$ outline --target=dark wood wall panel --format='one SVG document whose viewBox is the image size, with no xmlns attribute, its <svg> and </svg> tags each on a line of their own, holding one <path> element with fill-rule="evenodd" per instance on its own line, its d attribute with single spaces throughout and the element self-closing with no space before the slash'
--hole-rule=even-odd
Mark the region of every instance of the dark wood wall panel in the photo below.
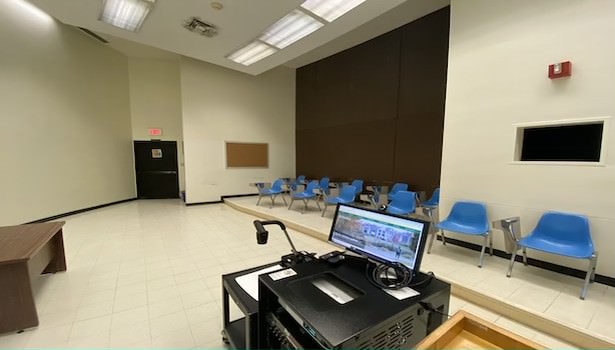
<svg viewBox="0 0 615 350">
<path fill-rule="evenodd" d="M 297 173 L 315 177 L 324 176 L 389 181 L 405 181 L 418 190 L 431 190 L 439 181 L 439 174 L 444 105 L 439 91 L 445 91 L 446 66 L 448 46 L 448 7 L 362 44 L 301 68 L 297 72 L 296 105 L 296 151 Z M 424 168 L 406 164 L 418 162 L 427 163 L 425 173 L 417 176 L 416 168 Z M 421 148 L 415 148 L 417 140 L 421 140 Z M 431 151 L 421 152 L 422 147 L 429 147 Z M 416 64 L 424 65 L 418 68 L 408 67 Z M 441 37 L 441 32 L 446 32 L 446 38 Z M 440 115 L 433 114 L 436 110 L 441 111 Z M 439 34 L 432 37 L 432 31 Z M 420 137 L 412 136 L 420 132 Z"/>
<path fill-rule="evenodd" d="M 401 37 L 401 62 L 397 121 L 393 178 L 413 184 L 421 190 L 430 190 L 439 186 L 442 150 L 447 73 L 450 11 L 448 7 L 410 23 L 402 28 Z"/>
</svg>

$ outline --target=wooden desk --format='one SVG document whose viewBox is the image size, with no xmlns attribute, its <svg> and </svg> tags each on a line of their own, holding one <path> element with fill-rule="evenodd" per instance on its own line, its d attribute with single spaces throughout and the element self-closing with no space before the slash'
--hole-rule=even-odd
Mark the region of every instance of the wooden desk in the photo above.
<svg viewBox="0 0 615 350">
<path fill-rule="evenodd" d="M 63 222 L 52 222 L 48 223 L 0 227 L 0 333 L 12 331 L 18 331 L 26 328 L 38 326 L 38 317 L 32 289 L 32 281 L 41 274 L 52 273 L 66 270 L 66 266 L 62 230 Z"/>
</svg>

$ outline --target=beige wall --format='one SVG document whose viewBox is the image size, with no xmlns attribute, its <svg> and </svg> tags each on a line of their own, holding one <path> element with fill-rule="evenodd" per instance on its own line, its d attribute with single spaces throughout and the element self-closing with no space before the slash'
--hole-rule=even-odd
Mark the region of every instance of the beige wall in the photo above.
<svg viewBox="0 0 615 350">
<path fill-rule="evenodd" d="M 220 200 L 220 196 L 227 195 L 254 193 L 255 189 L 247 184 L 256 181 L 270 181 L 278 177 L 294 177 L 295 164 L 295 69 L 279 67 L 257 76 L 252 76 L 183 57 L 180 64 L 183 119 L 183 132 L 185 148 L 186 192 L 188 203 L 194 203 Z M 244 168 L 226 169 L 225 141 L 246 142 L 263 142 L 269 144 L 269 169 Z"/>
<path fill-rule="evenodd" d="M 132 156 L 127 59 L 120 54 L 86 37 L 75 29 L 62 25 L 46 16 L 30 12 L 20 1 L 0 0 L 0 165 L 0 225 L 18 224 L 71 211 L 135 197 L 135 186 Z"/>
<path fill-rule="evenodd" d="M 149 140 L 153 138 L 169 141 L 176 141 L 178 146 L 178 161 L 180 190 L 184 190 L 184 173 L 182 143 L 181 98 L 179 64 L 179 57 L 175 60 L 166 60 L 135 58 L 129 58 L 130 95 L 131 116 L 132 124 L 132 136 L 134 140 Z M 163 136 L 151 137 L 148 132 L 148 128 L 163 128 Z"/>
<path fill-rule="evenodd" d="M 612 241 L 615 224 L 615 141 L 612 122 L 608 123 L 605 135 L 607 139 L 605 165 L 593 166 L 589 165 L 541 164 L 528 165 L 514 164 L 514 124 L 606 116 L 612 117 L 615 113 L 615 2 L 610 0 L 520 0 L 511 2 L 484 0 L 454 0 L 452 4 L 450 49 L 441 183 L 442 197 L 441 217 L 445 217 L 454 201 L 465 199 L 484 201 L 488 206 L 491 219 L 521 215 L 524 234 L 529 232 L 545 210 L 555 210 L 586 214 L 590 217 L 594 241 L 600 253 L 598 273 L 615 277 L 615 246 Z M 547 65 L 568 60 L 573 61 L 572 77 L 555 80 L 547 79 Z M 588 263 L 532 252 L 530 256 L 582 269 L 586 269 Z M 496 230 L 495 235 L 497 248 L 503 248 L 502 235 Z M 472 240 L 465 236 L 455 236 L 460 239 Z"/>
</svg>

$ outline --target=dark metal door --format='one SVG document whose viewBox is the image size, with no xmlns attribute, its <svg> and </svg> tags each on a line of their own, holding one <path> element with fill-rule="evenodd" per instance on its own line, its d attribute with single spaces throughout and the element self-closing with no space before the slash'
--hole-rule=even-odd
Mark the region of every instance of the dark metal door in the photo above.
<svg viewBox="0 0 615 350">
<path fill-rule="evenodd" d="M 135 167 L 136 171 L 137 193 L 138 198 L 179 198 L 178 168 L 177 157 L 177 145 L 175 141 L 134 141 Z"/>
</svg>

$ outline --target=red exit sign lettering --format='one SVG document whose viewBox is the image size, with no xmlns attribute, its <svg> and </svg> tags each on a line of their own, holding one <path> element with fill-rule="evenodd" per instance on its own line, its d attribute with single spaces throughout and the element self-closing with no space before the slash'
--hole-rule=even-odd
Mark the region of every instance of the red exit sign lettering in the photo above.
<svg viewBox="0 0 615 350">
<path fill-rule="evenodd" d="M 161 136 L 162 134 L 162 129 L 160 128 L 149 128 L 149 135 L 152 136 Z"/>
</svg>

